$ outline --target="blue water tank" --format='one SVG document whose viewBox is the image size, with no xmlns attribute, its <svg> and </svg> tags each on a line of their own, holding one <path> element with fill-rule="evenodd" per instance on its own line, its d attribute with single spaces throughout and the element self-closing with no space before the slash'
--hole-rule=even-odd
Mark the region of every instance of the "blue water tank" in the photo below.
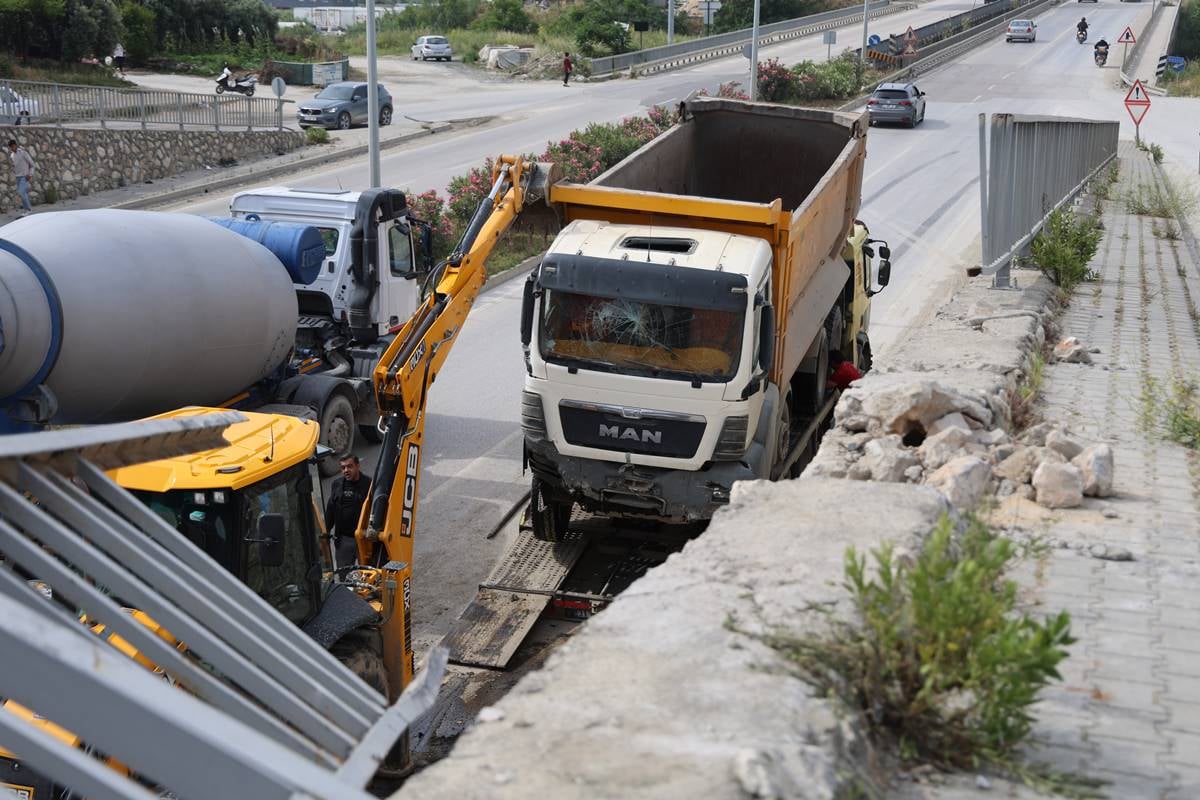
<svg viewBox="0 0 1200 800">
<path fill-rule="evenodd" d="M 295 284 L 309 285 L 318 277 L 325 255 L 324 241 L 318 229 L 314 226 L 287 222 L 208 217 L 213 222 L 263 245 L 281 261 Z"/>
</svg>

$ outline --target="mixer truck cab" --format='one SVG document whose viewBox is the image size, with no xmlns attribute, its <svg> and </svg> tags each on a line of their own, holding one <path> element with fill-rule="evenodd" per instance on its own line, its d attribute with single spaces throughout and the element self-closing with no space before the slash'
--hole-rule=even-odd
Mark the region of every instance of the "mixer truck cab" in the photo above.
<svg viewBox="0 0 1200 800">
<path fill-rule="evenodd" d="M 354 338 L 365 342 L 394 332 L 414 314 L 421 294 L 420 279 L 429 271 L 429 226 L 409 220 L 404 195 L 392 190 L 354 191 L 268 187 L 237 193 L 230 203 L 231 217 L 237 220 L 287 222 L 313 226 L 320 232 L 326 250 L 320 271 L 310 283 L 295 283 L 301 317 L 310 316 L 355 327 Z M 371 252 L 375 254 L 375 266 L 368 263 Z"/>
</svg>

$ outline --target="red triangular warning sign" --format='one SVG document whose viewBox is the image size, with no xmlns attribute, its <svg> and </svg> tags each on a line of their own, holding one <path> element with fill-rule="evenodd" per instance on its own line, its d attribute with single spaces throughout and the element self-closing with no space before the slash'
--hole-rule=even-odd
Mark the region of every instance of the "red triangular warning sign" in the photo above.
<svg viewBox="0 0 1200 800">
<path fill-rule="evenodd" d="M 1151 101 L 1140 80 L 1135 80 L 1127 94 L 1124 103 L 1135 125 L 1140 125 L 1151 105 Z"/>
<path fill-rule="evenodd" d="M 1136 39 L 1130 27 L 1128 25 L 1117 39 L 1117 43 L 1128 44 L 1132 44 L 1136 43 Z"/>
</svg>

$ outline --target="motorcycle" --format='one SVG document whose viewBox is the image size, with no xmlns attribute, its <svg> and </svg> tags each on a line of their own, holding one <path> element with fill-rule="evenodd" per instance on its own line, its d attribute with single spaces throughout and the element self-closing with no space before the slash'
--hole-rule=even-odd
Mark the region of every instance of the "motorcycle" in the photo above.
<svg viewBox="0 0 1200 800">
<path fill-rule="evenodd" d="M 1083 44 L 1087 38 L 1087 34 L 1086 30 L 1078 29 L 1076 37 L 1078 43 Z"/>
<path fill-rule="evenodd" d="M 255 92 L 255 88 L 257 83 L 257 76 L 252 74 L 239 78 L 235 78 L 231 84 L 228 77 L 221 77 L 216 82 L 216 92 L 219 94 L 229 91 L 237 92 L 251 97 Z"/>
<path fill-rule="evenodd" d="M 1107 61 L 1108 51 L 1108 47 L 1099 47 L 1095 49 L 1094 56 L 1095 64 L 1099 67 L 1104 67 Z"/>
</svg>

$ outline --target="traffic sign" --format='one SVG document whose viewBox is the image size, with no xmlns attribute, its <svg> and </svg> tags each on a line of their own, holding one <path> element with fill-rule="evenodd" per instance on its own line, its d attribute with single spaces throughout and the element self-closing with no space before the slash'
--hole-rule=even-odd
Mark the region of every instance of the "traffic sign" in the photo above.
<svg viewBox="0 0 1200 800">
<path fill-rule="evenodd" d="M 880 44 L 882 38 L 877 34 L 871 34 L 868 40 L 868 45 L 873 46 Z"/>
<path fill-rule="evenodd" d="M 1126 96 L 1124 103 L 1136 127 L 1139 127 L 1150 107 L 1151 101 L 1140 79 L 1135 81 Z"/>
<path fill-rule="evenodd" d="M 917 37 L 912 27 L 910 25 L 904 35 L 905 45 L 904 53 L 909 55 L 917 53 L 916 52 Z"/>
<path fill-rule="evenodd" d="M 1137 42 L 1134 34 L 1128 25 L 1117 39 L 1117 43 L 1128 44 L 1133 44 Z"/>
</svg>

